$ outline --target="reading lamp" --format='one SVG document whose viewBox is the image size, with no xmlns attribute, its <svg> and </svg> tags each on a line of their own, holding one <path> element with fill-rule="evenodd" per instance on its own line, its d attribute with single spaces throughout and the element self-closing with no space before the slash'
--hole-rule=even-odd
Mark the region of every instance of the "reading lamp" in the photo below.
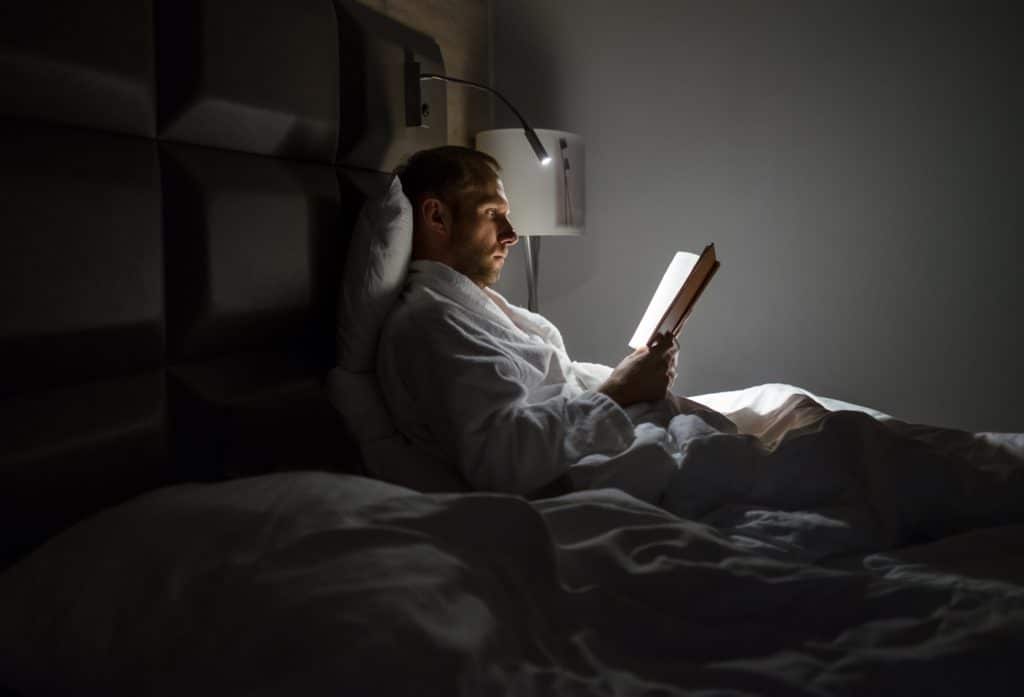
<svg viewBox="0 0 1024 697">
<path fill-rule="evenodd" d="M 540 129 L 535 132 L 542 144 L 555 154 L 554 166 L 540 166 L 521 136 L 519 129 L 496 129 L 477 133 L 476 148 L 494 157 L 501 165 L 501 179 L 512 207 L 511 220 L 522 241 L 526 259 L 529 310 L 536 312 L 538 308 L 537 284 L 541 236 L 582 235 L 584 227 L 584 151 L 582 137 L 563 131 Z"/>
<path fill-rule="evenodd" d="M 546 166 L 550 163 L 551 159 L 534 130 L 530 127 L 517 109 L 501 94 L 489 86 L 471 81 L 434 73 L 420 73 L 420 64 L 407 54 L 405 69 L 406 125 L 416 127 L 425 125 L 423 120 L 429 116 L 429 105 L 423 102 L 420 82 L 424 80 L 436 80 L 463 85 L 487 92 L 499 98 L 515 115 L 522 125 L 524 135 L 541 165 Z"/>
</svg>

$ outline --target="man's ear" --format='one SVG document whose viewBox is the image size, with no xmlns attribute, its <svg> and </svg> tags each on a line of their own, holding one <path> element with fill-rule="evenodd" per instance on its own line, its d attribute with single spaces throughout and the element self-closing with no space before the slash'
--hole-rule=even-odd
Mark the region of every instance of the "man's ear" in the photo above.
<svg viewBox="0 0 1024 697">
<path fill-rule="evenodd" d="M 420 206 L 420 213 L 424 228 L 436 240 L 445 240 L 450 236 L 451 228 L 451 217 L 447 207 L 439 198 L 428 196 L 422 199 Z"/>
</svg>

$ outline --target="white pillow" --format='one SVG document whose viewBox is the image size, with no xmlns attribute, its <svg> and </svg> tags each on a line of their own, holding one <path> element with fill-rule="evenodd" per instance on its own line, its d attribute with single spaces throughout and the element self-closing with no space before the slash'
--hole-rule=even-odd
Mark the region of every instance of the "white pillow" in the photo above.
<svg viewBox="0 0 1024 697">
<path fill-rule="evenodd" d="M 413 217 L 412 206 L 404 194 L 399 178 L 395 176 L 383 195 L 365 202 L 354 229 L 346 261 L 339 300 L 337 322 L 337 342 L 338 364 L 346 370 L 357 373 L 375 371 L 378 338 L 385 319 L 402 289 L 412 251 Z"/>
<path fill-rule="evenodd" d="M 331 371 L 328 378 L 328 389 L 331 401 L 359 442 L 367 473 L 374 477 L 422 492 L 437 492 L 470 491 L 468 485 L 456 472 L 454 465 L 434 459 L 412 445 L 395 428 L 374 373 L 352 373 L 339 367 Z"/>
<path fill-rule="evenodd" d="M 397 431 L 383 398 L 378 379 L 375 373 L 353 373 L 337 366 L 329 372 L 327 385 L 330 401 L 342 416 L 346 425 L 359 442 L 361 446 L 366 443 L 395 435 Z"/>
</svg>

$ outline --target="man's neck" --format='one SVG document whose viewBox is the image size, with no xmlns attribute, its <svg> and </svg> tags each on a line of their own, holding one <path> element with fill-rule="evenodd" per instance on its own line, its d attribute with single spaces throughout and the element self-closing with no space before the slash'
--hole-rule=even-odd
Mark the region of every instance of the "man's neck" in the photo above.
<svg viewBox="0 0 1024 697">
<path fill-rule="evenodd" d="M 484 290 L 489 287 L 488 284 L 473 278 L 459 270 L 447 259 L 435 254 L 421 254 L 414 250 L 410 261 L 415 261 L 422 260 L 435 262 L 447 266 L 455 272 L 460 274 L 482 290 Z"/>
</svg>

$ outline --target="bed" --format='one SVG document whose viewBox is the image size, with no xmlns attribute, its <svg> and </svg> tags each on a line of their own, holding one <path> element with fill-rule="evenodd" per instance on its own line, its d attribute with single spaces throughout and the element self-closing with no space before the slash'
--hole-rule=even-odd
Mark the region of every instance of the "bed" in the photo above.
<svg viewBox="0 0 1024 697">
<path fill-rule="evenodd" d="M 757 481 L 814 499 L 829 482 L 830 463 L 842 461 L 881 485 L 822 509 L 801 500 L 773 508 L 747 490 L 751 473 L 715 449 L 691 452 L 691 515 L 677 515 L 611 487 L 533 499 L 483 492 L 433 491 L 370 477 L 358 442 L 327 399 L 326 378 L 334 363 L 336 305 L 352 231 L 363 203 L 389 182 L 379 166 L 396 152 L 440 144 L 445 129 L 403 129 L 387 115 L 401 113 L 392 80 L 407 50 L 433 71 L 444 70 L 436 44 L 352 2 L 311 0 L 104 2 L 27 4 L 0 13 L 0 299 L 0 514 L 4 533 L 0 577 L 0 684 L 5 694 L 662 695 L 1018 694 L 1016 662 L 1024 649 L 1024 520 L 1014 502 L 1024 474 L 1024 434 L 972 434 L 901 422 L 872 409 L 775 383 L 692 399 L 729 417 L 781 465 Z M 950 509 L 963 515 L 953 530 L 923 529 L 919 539 L 886 537 L 883 510 L 943 523 Z M 1005 485 L 995 494 L 959 473 L 978 473 Z M 890 487 L 886 475 L 905 463 L 905 478 Z M 797 455 L 807 442 L 826 448 Z"/>
</svg>

